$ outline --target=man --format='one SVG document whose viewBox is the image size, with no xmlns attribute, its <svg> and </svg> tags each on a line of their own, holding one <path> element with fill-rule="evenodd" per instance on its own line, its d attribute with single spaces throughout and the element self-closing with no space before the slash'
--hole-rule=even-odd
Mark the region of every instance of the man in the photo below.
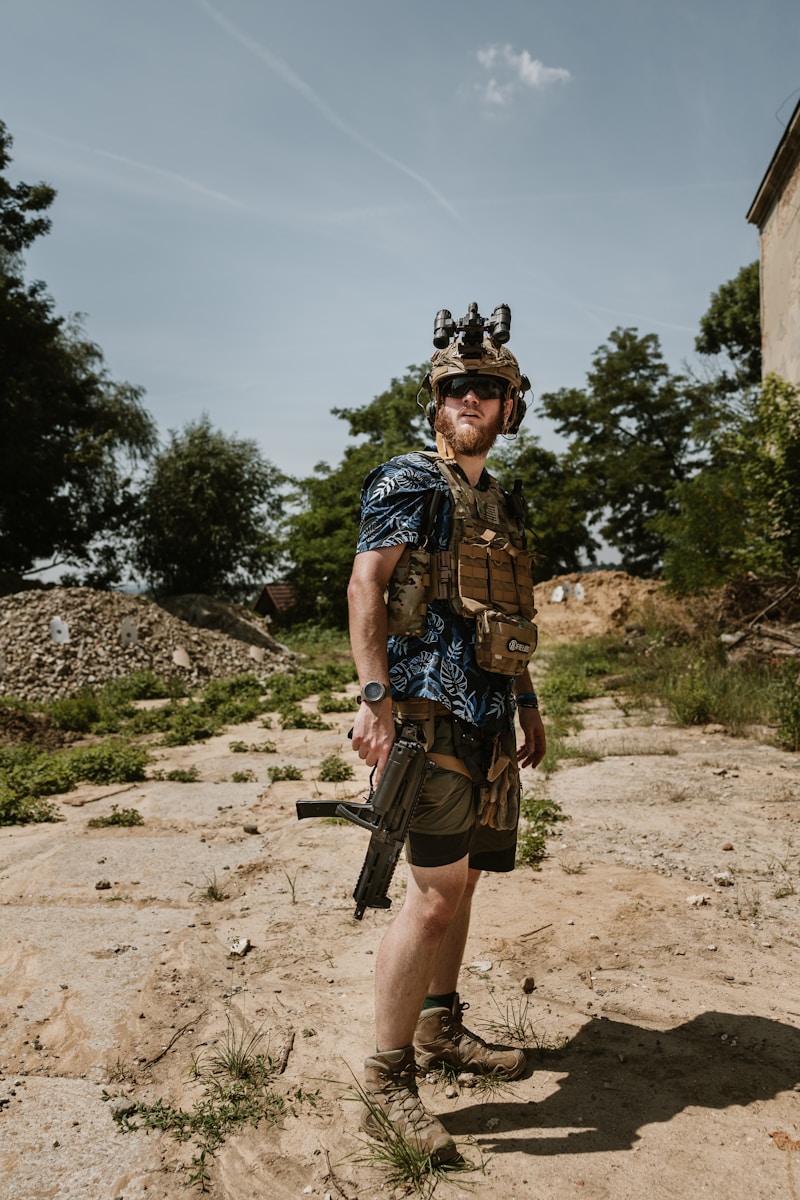
<svg viewBox="0 0 800 1200">
<path fill-rule="evenodd" d="M 424 384 L 432 394 L 427 415 L 436 434 L 437 452 L 404 454 L 373 471 L 364 483 L 359 543 L 348 590 L 351 644 L 362 692 L 352 737 L 353 750 L 380 775 L 396 736 L 395 718 L 417 721 L 435 767 L 419 798 L 407 841 L 408 883 L 403 907 L 383 938 L 376 962 L 376 1053 L 365 1060 L 366 1088 L 372 1106 L 383 1113 L 408 1140 L 440 1162 L 457 1155 L 453 1139 L 417 1097 L 416 1072 L 440 1063 L 513 1080 L 527 1063 L 522 1050 L 491 1046 L 463 1026 L 457 985 L 469 927 L 472 896 L 482 870 L 509 872 L 514 866 L 519 794 L 518 766 L 536 766 L 545 754 L 545 735 L 526 662 L 535 645 L 530 560 L 523 547 L 521 501 L 514 505 L 484 468 L 497 434 L 516 432 L 525 410 L 522 394 L 529 385 L 506 346 L 510 314 L 504 305 L 486 322 L 472 304 L 466 317 L 454 322 L 445 309 L 438 316 L 431 372 Z M 370 1106 L 364 1115 L 363 1128 L 379 1135 L 382 1123 Z M 517 752 L 514 731 L 515 708 L 523 739 Z"/>
</svg>

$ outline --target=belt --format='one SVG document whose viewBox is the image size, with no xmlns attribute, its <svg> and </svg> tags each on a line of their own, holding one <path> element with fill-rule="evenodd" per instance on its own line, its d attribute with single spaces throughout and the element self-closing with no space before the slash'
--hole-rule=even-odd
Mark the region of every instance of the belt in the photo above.
<svg viewBox="0 0 800 1200">
<path fill-rule="evenodd" d="M 407 720 L 421 724 L 431 722 L 428 738 L 428 746 L 433 741 L 433 728 L 432 723 L 435 717 L 452 715 L 445 705 L 437 701 L 421 698 L 409 698 L 394 702 L 393 707 L 394 714 L 402 721 Z M 440 768 L 463 775 L 471 780 L 472 776 L 464 761 L 453 756 L 426 751 L 427 757 Z"/>
<path fill-rule="evenodd" d="M 440 702 L 421 698 L 409 698 L 393 702 L 393 709 L 398 718 L 416 721 L 424 721 L 429 719 L 433 716 L 451 715 L 450 710 Z"/>
</svg>

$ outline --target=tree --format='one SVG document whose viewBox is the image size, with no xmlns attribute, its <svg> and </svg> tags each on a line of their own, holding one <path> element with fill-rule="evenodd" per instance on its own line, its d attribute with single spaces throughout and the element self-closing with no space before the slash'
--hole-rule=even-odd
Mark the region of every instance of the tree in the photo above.
<svg viewBox="0 0 800 1200">
<path fill-rule="evenodd" d="M 562 457 L 542 447 L 536 437 L 522 431 L 519 437 L 506 446 L 495 447 L 489 466 L 505 489 L 512 491 L 515 479 L 520 479 L 527 510 L 527 524 L 532 536 L 531 548 L 538 556 L 539 566 L 536 574 L 540 578 L 581 570 L 587 563 L 594 563 L 598 544 L 589 531 L 588 501 L 595 499 L 567 468 Z"/>
<path fill-rule="evenodd" d="M 800 569 L 800 524 L 797 519 L 800 508 L 800 388 L 771 373 L 764 382 L 750 427 L 743 430 L 739 440 L 739 447 L 745 484 L 746 540 L 739 558 L 740 569 L 766 572 L 797 573 Z"/>
<path fill-rule="evenodd" d="M 23 251 L 38 237 L 50 231 L 50 219 L 44 215 L 56 193 L 46 184 L 11 186 L 3 173 L 10 163 L 11 136 L 0 121 L 0 570 L 24 574 L 42 559 L 88 564 L 104 558 L 113 577 L 120 568 L 106 547 L 129 519 L 133 495 L 123 467 L 146 456 L 155 444 L 154 424 L 141 405 L 142 389 L 111 380 L 98 347 L 85 338 L 78 320 L 70 322 L 54 315 L 54 304 L 41 282 L 26 283 L 23 276 Z"/>
<path fill-rule="evenodd" d="M 600 533 L 620 554 L 623 568 L 634 574 L 647 575 L 659 568 L 665 542 L 653 519 L 670 508 L 672 488 L 692 474 L 697 464 L 692 430 L 705 401 L 703 388 L 671 373 L 662 358 L 659 340 L 653 333 L 639 337 L 636 329 L 618 327 L 595 353 L 586 390 L 565 389 L 542 396 L 543 412 L 555 422 L 558 432 L 571 441 L 561 464 L 566 477 L 584 500 L 584 510 L 596 515 Z"/>
<path fill-rule="evenodd" d="M 769 451 L 764 458 L 765 439 L 769 440 L 767 408 L 779 396 L 774 386 L 760 390 L 762 362 L 761 349 L 759 263 L 754 261 L 714 292 L 694 346 L 706 358 L 707 378 L 697 389 L 706 400 L 695 418 L 693 437 L 703 450 L 704 460 L 693 477 L 678 483 L 668 495 L 668 507 L 653 522 L 665 540 L 664 577 L 678 592 L 690 592 L 715 586 L 743 570 L 776 569 L 776 552 L 784 542 L 767 535 L 768 510 L 774 512 L 778 494 L 770 496 L 759 481 L 773 478 L 776 465 Z"/>
<path fill-rule="evenodd" d="M 711 356 L 725 355 L 733 369 L 730 374 L 723 367 L 718 378 L 724 391 L 735 391 L 760 384 L 762 367 L 760 300 L 760 263 L 756 261 L 740 269 L 733 279 L 720 286 L 712 295 L 709 307 L 700 322 L 700 331 L 695 341 L 695 348 L 699 354 Z"/>
<path fill-rule="evenodd" d="M 157 594 L 171 595 L 200 592 L 239 595 L 263 580 L 279 557 L 277 526 L 283 503 L 280 489 L 286 478 L 271 464 L 262 458 L 255 442 L 226 435 L 212 428 L 206 416 L 186 426 L 183 432 L 170 431 L 168 445 L 154 456 L 141 488 L 134 530 L 133 562 Z"/>
<path fill-rule="evenodd" d="M 388 389 L 360 408 L 334 409 L 334 414 L 349 423 L 351 436 L 365 439 L 347 448 L 341 462 L 335 469 L 324 463 L 317 464 L 313 475 L 294 482 L 293 510 L 286 523 L 285 549 L 292 563 L 288 576 L 294 585 L 297 598 L 294 614 L 299 618 L 327 620 L 343 628 L 347 621 L 346 590 L 358 539 L 361 488 L 368 471 L 392 456 L 419 448 L 431 440 L 426 418 L 416 399 L 428 364 L 408 367 L 402 379 L 393 378 Z"/>
</svg>

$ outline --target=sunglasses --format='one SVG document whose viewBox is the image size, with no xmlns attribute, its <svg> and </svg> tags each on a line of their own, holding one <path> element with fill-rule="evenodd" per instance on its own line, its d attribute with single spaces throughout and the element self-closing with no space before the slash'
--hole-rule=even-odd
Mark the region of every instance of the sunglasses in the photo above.
<svg viewBox="0 0 800 1200">
<path fill-rule="evenodd" d="M 447 378 L 440 383 L 439 393 L 444 399 L 449 397 L 461 399 L 471 390 L 480 400 L 499 399 L 506 399 L 508 384 L 502 378 L 491 376 L 465 375 Z"/>
</svg>

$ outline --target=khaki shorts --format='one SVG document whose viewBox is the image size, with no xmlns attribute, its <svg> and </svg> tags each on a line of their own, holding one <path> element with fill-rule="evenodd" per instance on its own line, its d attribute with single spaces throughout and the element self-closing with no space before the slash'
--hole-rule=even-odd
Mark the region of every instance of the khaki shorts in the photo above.
<svg viewBox="0 0 800 1200">
<path fill-rule="evenodd" d="M 425 784 L 416 806 L 406 842 L 406 857 L 412 865 L 424 867 L 444 866 L 457 861 L 468 855 L 470 868 L 493 872 L 508 872 L 514 868 L 516 852 L 517 830 L 496 830 L 477 822 L 479 790 L 471 779 L 460 773 L 437 766 Z M 428 750 L 436 754 L 455 757 L 452 720 L 445 715 L 435 718 L 434 739 Z"/>
</svg>

